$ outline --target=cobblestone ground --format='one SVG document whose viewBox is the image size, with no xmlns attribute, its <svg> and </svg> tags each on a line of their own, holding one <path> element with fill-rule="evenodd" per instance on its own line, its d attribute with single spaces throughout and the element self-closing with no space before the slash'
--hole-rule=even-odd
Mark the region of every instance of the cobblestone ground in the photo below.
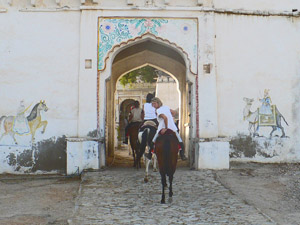
<svg viewBox="0 0 300 225">
<path fill-rule="evenodd" d="M 151 171 L 149 183 L 144 183 L 143 179 L 144 175 L 144 169 L 138 171 L 132 168 L 111 168 L 111 169 L 98 172 L 88 172 L 83 175 L 80 191 L 77 198 L 73 216 L 68 220 L 69 224 L 178 224 L 228 224 L 232 225 L 251 224 L 263 225 L 268 224 L 276 224 L 272 220 L 257 209 L 241 200 L 222 185 L 215 180 L 214 173 L 208 170 L 202 171 L 192 171 L 187 168 L 178 168 L 175 174 L 173 185 L 173 203 L 160 204 L 161 192 L 160 175 Z"/>
</svg>

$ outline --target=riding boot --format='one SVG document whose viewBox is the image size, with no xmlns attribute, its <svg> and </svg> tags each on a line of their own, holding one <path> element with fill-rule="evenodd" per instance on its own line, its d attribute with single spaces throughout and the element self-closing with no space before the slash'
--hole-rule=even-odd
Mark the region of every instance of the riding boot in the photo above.
<svg viewBox="0 0 300 225">
<path fill-rule="evenodd" d="M 152 157 L 152 151 L 154 148 L 154 144 L 152 141 L 149 147 L 150 147 L 150 148 L 148 153 L 145 153 L 146 156 L 150 161 Z"/>
<path fill-rule="evenodd" d="M 188 160 L 187 159 L 184 153 L 184 146 L 183 142 L 181 142 L 179 143 L 180 147 L 179 153 L 182 161 Z"/>
<path fill-rule="evenodd" d="M 123 142 L 124 144 L 128 144 L 128 136 L 126 136 L 124 141 Z"/>
</svg>

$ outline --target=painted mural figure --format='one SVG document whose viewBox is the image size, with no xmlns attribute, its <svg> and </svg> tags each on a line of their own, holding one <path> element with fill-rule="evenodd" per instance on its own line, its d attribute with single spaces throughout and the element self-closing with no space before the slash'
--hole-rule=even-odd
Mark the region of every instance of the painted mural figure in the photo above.
<svg viewBox="0 0 300 225">
<path fill-rule="evenodd" d="M 269 94 L 270 89 L 269 91 L 269 89 L 265 89 L 264 92 L 264 97 L 258 101 L 262 102 L 262 104 L 259 110 L 259 113 L 262 114 L 272 114 L 271 105 L 272 102 L 270 97 Z"/>
<path fill-rule="evenodd" d="M 244 108 L 243 112 L 244 120 L 248 121 L 249 123 L 248 129 L 251 135 L 255 137 L 255 136 L 259 136 L 259 127 L 266 126 L 271 126 L 272 130 L 270 134 L 270 139 L 272 136 L 273 132 L 275 132 L 278 128 L 280 129 L 282 133 L 281 137 L 286 137 L 284 129 L 282 125 L 281 124 L 281 119 L 283 119 L 287 126 L 288 124 L 284 117 L 279 111 L 276 106 L 277 105 L 271 105 L 271 100 L 268 94 L 269 90 L 265 90 L 265 92 L 264 99 L 259 99 L 264 101 L 262 101 L 263 105 L 255 111 L 251 112 L 251 107 L 253 103 L 254 99 L 252 99 L 244 97 L 243 100 L 245 101 L 246 105 Z M 264 113 L 266 113 L 271 111 L 271 113 L 266 114 L 262 114 L 261 111 L 262 109 Z"/>
<path fill-rule="evenodd" d="M 19 135 L 28 134 L 30 130 L 29 129 L 28 122 L 25 116 L 25 113 L 29 107 L 26 110 L 25 107 L 23 99 L 20 103 L 20 105 L 17 111 L 17 114 L 14 121 L 13 126 L 13 131 Z"/>
<path fill-rule="evenodd" d="M 17 144 L 18 144 L 14 134 L 18 133 L 14 130 L 14 123 L 19 119 L 23 127 L 26 123 L 29 128 L 29 131 L 28 131 L 31 135 L 31 142 L 33 143 L 35 139 L 35 134 L 38 128 L 43 128 L 41 132 L 42 133 L 44 133 L 48 123 L 46 120 L 42 120 L 41 114 L 41 110 L 42 111 L 48 112 L 48 108 L 45 102 L 46 101 L 40 101 L 34 106 L 29 115 L 29 116 L 25 117 L 24 115 L 25 111 L 31 106 L 24 110 L 24 104 L 21 102 L 18 113 L 19 118 L 18 119 L 14 116 L 2 116 L 0 119 L 0 132 L 2 128 L 5 132 L 1 135 L 0 140 L 6 135 L 10 135 L 13 139 L 16 145 Z M 24 117 L 27 122 L 21 121 Z M 19 125 L 15 126 L 18 127 L 18 132 L 20 132 L 19 127 L 20 129 Z M 22 131 L 24 131 L 24 126 L 23 128 L 22 126 Z"/>
</svg>

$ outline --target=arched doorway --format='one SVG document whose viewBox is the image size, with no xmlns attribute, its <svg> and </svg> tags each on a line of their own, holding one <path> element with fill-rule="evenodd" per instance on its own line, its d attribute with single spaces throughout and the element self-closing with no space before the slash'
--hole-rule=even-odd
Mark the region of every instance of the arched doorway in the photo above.
<svg viewBox="0 0 300 225">
<path fill-rule="evenodd" d="M 105 81 L 106 95 L 105 101 L 106 103 L 106 130 L 110 135 L 106 135 L 106 156 L 114 156 L 115 137 L 112 134 L 115 127 L 115 120 L 111 119 L 115 117 L 115 99 L 116 83 L 119 77 L 130 71 L 146 65 L 150 65 L 174 77 L 178 82 L 178 88 L 181 94 L 179 112 L 181 122 L 180 125 L 180 132 L 188 151 L 190 145 L 189 140 L 194 137 L 195 134 L 194 127 L 191 127 L 191 123 L 195 118 L 194 112 L 191 109 L 193 105 L 192 98 L 191 96 L 195 93 L 194 82 L 195 84 L 195 77 L 190 73 L 189 69 L 188 60 L 182 50 L 180 49 L 151 37 L 144 36 L 143 39 L 114 50 L 113 56 L 110 61 L 111 69 L 106 71 Z"/>
</svg>

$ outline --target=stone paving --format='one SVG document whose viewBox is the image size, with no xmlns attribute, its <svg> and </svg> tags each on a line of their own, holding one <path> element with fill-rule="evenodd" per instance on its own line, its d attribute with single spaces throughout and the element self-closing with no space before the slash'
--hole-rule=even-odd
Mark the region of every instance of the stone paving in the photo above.
<svg viewBox="0 0 300 225">
<path fill-rule="evenodd" d="M 161 190 L 160 175 L 151 171 L 150 176 L 149 183 L 144 183 L 144 169 L 137 170 L 132 168 L 112 168 L 98 172 L 88 172 L 83 175 L 79 194 L 77 198 L 74 212 L 72 218 L 68 219 L 69 224 L 178 224 L 228 224 L 232 225 L 253 224 L 261 225 L 270 224 L 276 224 L 259 210 L 241 200 L 222 185 L 216 181 L 213 171 L 208 170 L 198 171 L 193 171 L 186 168 L 177 168 L 173 183 L 173 203 L 160 204 L 161 194 Z M 166 201 L 168 201 L 168 195 L 166 195 Z"/>
</svg>

